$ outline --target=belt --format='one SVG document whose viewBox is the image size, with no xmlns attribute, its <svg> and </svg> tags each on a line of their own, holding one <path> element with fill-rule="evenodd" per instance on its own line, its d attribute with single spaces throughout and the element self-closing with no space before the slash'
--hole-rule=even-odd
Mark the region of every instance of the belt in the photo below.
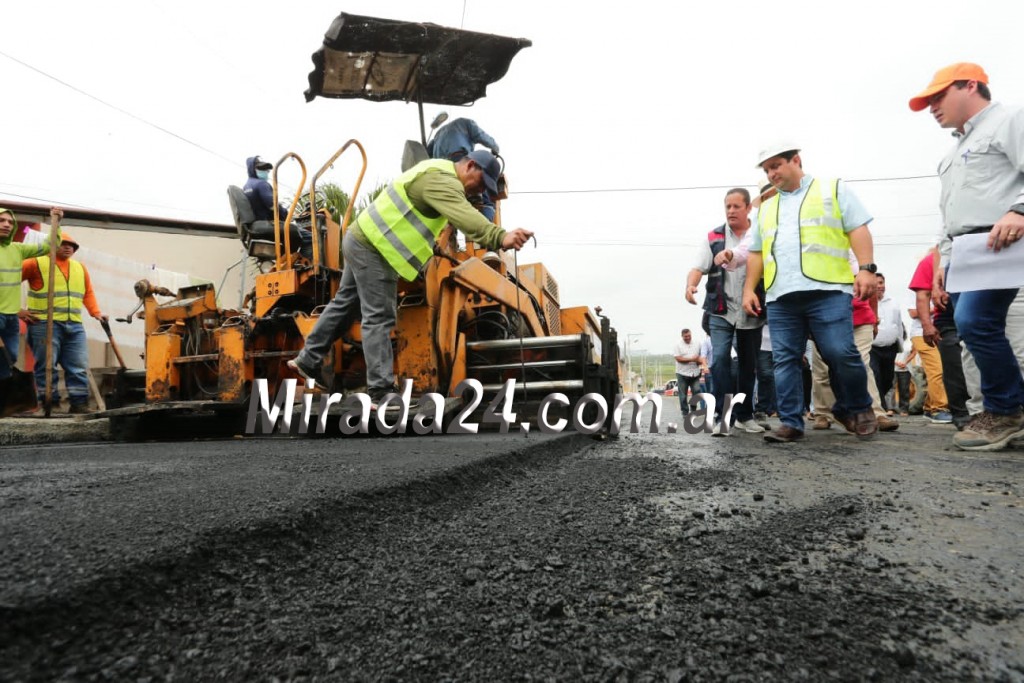
<svg viewBox="0 0 1024 683">
<path fill-rule="evenodd" d="M 968 231 L 956 236 L 961 236 L 965 234 L 969 235 L 976 234 L 981 234 L 990 232 L 993 226 L 989 225 L 990 226 L 984 226 L 973 228 Z"/>
</svg>

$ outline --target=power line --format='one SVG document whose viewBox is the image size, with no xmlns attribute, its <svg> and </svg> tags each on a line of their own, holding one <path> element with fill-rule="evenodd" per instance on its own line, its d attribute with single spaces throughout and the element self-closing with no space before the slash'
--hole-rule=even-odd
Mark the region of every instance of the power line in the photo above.
<svg viewBox="0 0 1024 683">
<path fill-rule="evenodd" d="M 237 162 L 161 126 L 145 119 L 89 93 L 5 52 L 0 51 L 0 55 L 63 86 L 72 90 L 122 114 L 208 153 L 237 167 Z"/>
<path fill-rule="evenodd" d="M 92 209 L 92 207 L 66 202 L 59 202 L 55 200 L 20 194 L 0 191 L 0 195 L 31 200 L 58 206 L 69 207 L 74 207 L 84 209 Z"/>
<path fill-rule="evenodd" d="M 609 241 L 589 241 L 584 243 L 572 241 L 562 241 L 545 239 L 544 246 L 553 246 L 579 248 L 612 248 L 631 247 L 654 248 L 695 249 L 707 243 L 695 242 L 641 242 L 631 241 L 627 242 Z M 936 243 L 935 235 L 910 235 L 911 239 L 874 239 L 873 244 L 877 246 L 903 246 L 930 245 Z"/>
<path fill-rule="evenodd" d="M 509 194 L 576 194 L 599 193 L 657 192 L 715 190 L 725 190 L 737 187 L 748 187 L 744 184 L 730 184 L 728 185 L 706 185 L 663 187 L 657 187 L 586 189 L 550 190 L 528 190 L 510 191 Z M 911 176 L 878 177 L 854 179 L 843 179 L 847 183 L 862 183 L 930 179 L 937 178 L 936 174 Z"/>
</svg>

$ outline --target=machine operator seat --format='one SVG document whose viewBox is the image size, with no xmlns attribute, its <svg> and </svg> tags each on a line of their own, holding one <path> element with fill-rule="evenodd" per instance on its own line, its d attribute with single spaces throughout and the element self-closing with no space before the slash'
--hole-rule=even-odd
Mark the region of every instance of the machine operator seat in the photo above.
<svg viewBox="0 0 1024 683">
<path fill-rule="evenodd" d="M 241 188 L 232 184 L 227 190 L 233 218 L 241 240 L 250 255 L 258 260 L 271 260 L 275 259 L 274 236 L 274 222 L 267 220 L 256 220 L 250 201 Z M 290 243 L 293 250 L 298 250 L 301 240 L 298 229 L 293 223 L 290 227 Z"/>
<path fill-rule="evenodd" d="M 413 140 L 407 140 L 404 147 L 401 168 L 403 172 L 408 170 L 420 162 L 430 158 L 428 151 L 421 142 Z"/>
</svg>

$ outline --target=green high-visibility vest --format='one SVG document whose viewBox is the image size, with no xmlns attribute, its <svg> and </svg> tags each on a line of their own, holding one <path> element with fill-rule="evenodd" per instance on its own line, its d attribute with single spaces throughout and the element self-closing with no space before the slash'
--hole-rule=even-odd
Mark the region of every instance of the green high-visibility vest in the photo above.
<svg viewBox="0 0 1024 683">
<path fill-rule="evenodd" d="M 407 193 L 407 187 L 422 174 L 432 169 L 457 177 L 453 161 L 438 159 L 428 159 L 416 165 L 404 173 L 378 195 L 374 202 L 357 217 L 357 223 L 365 236 L 402 278 L 409 281 L 415 280 L 421 268 L 431 258 L 436 238 L 448 221 L 444 216 L 433 218 L 427 217 L 414 207 Z"/>
<path fill-rule="evenodd" d="M 54 322 L 82 322 L 81 311 L 86 288 L 84 267 L 76 261 L 69 259 L 69 274 L 66 278 L 60 268 L 55 268 L 55 293 L 53 313 Z M 42 287 L 38 290 L 30 288 L 28 294 L 28 310 L 46 320 L 49 285 L 49 256 L 41 256 L 36 259 L 42 279 Z"/>
<path fill-rule="evenodd" d="M 802 274 L 811 280 L 839 284 L 854 283 L 854 278 L 848 258 L 850 241 L 843 227 L 843 220 L 837 195 L 838 179 L 821 181 L 813 179 L 805 194 L 799 212 L 800 261 Z M 774 283 L 777 272 L 777 265 L 773 248 L 778 227 L 780 199 L 777 194 L 761 205 L 758 215 L 758 221 L 762 236 L 762 251 L 765 287 L 768 291 Z M 828 194 L 822 194 L 822 184 L 828 188 Z"/>
</svg>

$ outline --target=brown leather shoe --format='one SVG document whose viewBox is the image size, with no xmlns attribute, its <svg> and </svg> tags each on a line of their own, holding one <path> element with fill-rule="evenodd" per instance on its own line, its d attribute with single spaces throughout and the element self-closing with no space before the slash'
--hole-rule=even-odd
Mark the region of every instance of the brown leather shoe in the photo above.
<svg viewBox="0 0 1024 683">
<path fill-rule="evenodd" d="M 873 438 L 878 430 L 879 424 L 877 419 L 873 411 L 869 409 L 854 416 L 855 422 L 855 435 L 860 439 L 865 440 Z"/>
<path fill-rule="evenodd" d="M 836 418 L 839 423 L 843 425 L 847 432 L 852 434 L 856 434 L 856 417 L 852 415 L 848 415 L 841 418 L 839 417 Z"/>
<path fill-rule="evenodd" d="M 895 431 L 899 429 L 900 423 L 896 420 L 886 416 L 878 416 L 877 419 L 878 427 L 878 431 L 887 432 Z"/>
<path fill-rule="evenodd" d="M 802 431 L 786 425 L 783 425 L 778 428 L 770 432 L 765 433 L 763 437 L 765 441 L 772 442 L 783 443 L 793 442 L 804 438 L 804 431 Z"/>
<path fill-rule="evenodd" d="M 815 430 L 826 430 L 831 428 L 831 421 L 824 415 L 816 415 L 814 418 L 813 427 L 811 427 Z"/>
</svg>

